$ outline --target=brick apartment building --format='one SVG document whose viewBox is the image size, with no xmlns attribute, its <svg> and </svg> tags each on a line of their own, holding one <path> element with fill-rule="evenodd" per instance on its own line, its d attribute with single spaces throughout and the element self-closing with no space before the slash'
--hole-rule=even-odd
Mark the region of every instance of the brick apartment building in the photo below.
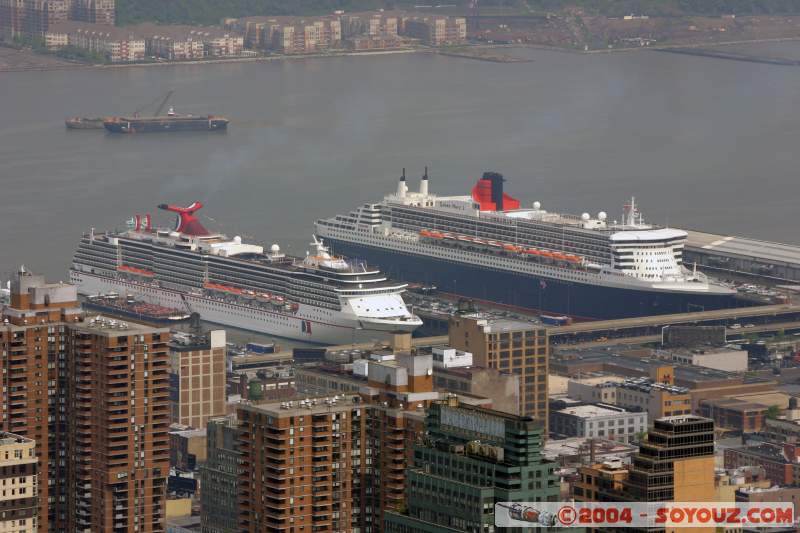
<svg viewBox="0 0 800 533">
<path fill-rule="evenodd" d="M 547 434 L 548 416 L 548 376 L 549 344 L 546 329 L 539 325 L 507 319 L 490 319 L 477 315 L 451 318 L 449 325 L 449 344 L 454 348 L 468 352 L 472 352 L 474 365 L 482 367 L 491 368 L 519 376 L 520 390 L 520 414 L 533 417 L 542 422 Z"/>
<path fill-rule="evenodd" d="M 171 422 L 204 430 L 209 419 L 225 415 L 226 407 L 226 334 L 225 330 L 214 330 L 203 336 L 175 336 L 169 344 L 170 354 L 170 382 Z"/>
<path fill-rule="evenodd" d="M 38 464 L 38 532 L 90 531 L 151 532 L 164 531 L 164 505 L 169 456 L 167 438 L 169 421 L 167 355 L 168 330 L 105 320 L 85 320 L 73 285 L 61 283 L 46 283 L 43 276 L 33 275 L 22 268 L 12 277 L 10 304 L 3 309 L 0 328 L 0 354 L 6 392 L 0 405 L 3 430 L 35 441 Z"/>
<path fill-rule="evenodd" d="M 166 482 L 169 471 L 169 427 L 168 350 L 169 330 L 102 318 L 95 318 L 69 328 L 73 349 L 68 365 L 71 406 L 68 418 L 68 448 L 70 452 L 68 514 L 67 531 L 110 531 L 152 533 L 164 531 Z"/>
</svg>

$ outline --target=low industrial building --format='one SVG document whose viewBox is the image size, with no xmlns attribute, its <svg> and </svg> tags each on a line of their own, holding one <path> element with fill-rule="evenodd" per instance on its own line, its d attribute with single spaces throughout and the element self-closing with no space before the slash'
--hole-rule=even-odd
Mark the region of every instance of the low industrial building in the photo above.
<svg viewBox="0 0 800 533">
<path fill-rule="evenodd" d="M 767 477 L 772 483 L 780 485 L 797 485 L 800 481 L 800 449 L 792 445 L 783 445 L 764 442 L 760 444 L 728 448 L 724 450 L 724 462 L 725 468 L 736 468 L 744 466 L 761 466 L 765 470 Z"/>
<path fill-rule="evenodd" d="M 721 398 L 717 399 L 705 400 L 700 402 L 700 414 L 714 420 L 716 427 L 740 431 L 744 433 L 750 433 L 762 431 L 769 406 L 758 403 L 748 402 L 734 398 Z"/>
<path fill-rule="evenodd" d="M 608 405 L 601 405 L 586 404 L 550 412 L 550 433 L 556 438 L 580 437 L 589 438 L 606 438 L 626 443 L 630 442 L 647 429 L 647 412 L 629 412 L 622 408 Z"/>
<path fill-rule="evenodd" d="M 568 397 L 585 402 L 598 402 L 618 406 L 633 411 L 640 411 L 648 413 L 651 420 L 662 417 L 688 414 L 692 412 L 692 403 L 689 389 L 671 384 L 668 378 L 661 376 L 666 382 L 643 378 L 604 381 L 599 383 L 586 383 L 571 380 L 568 385 Z"/>
<path fill-rule="evenodd" d="M 731 372 L 742 372 L 747 371 L 748 365 L 748 356 L 747 351 L 738 348 L 724 347 L 717 348 L 711 347 L 706 348 L 699 348 L 688 350 L 677 350 L 667 352 L 667 358 L 676 363 L 697 366 Z"/>
</svg>

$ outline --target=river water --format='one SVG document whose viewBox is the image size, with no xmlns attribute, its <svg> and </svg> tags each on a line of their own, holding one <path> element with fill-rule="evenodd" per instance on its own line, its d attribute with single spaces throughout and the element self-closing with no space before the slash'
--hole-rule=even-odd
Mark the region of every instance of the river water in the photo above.
<svg viewBox="0 0 800 533">
<path fill-rule="evenodd" d="M 54 279 L 64 279 L 76 243 L 83 231 L 121 227 L 133 213 L 155 212 L 157 203 L 204 201 L 208 227 L 270 244 L 276 242 L 292 253 L 305 254 L 315 218 L 342 213 L 393 190 L 402 166 L 407 168 L 412 189 L 426 164 L 430 167 L 432 192 L 464 195 L 484 170 L 497 170 L 507 177 L 506 191 L 526 202 L 541 201 L 545 209 L 576 213 L 605 211 L 617 219 L 625 200 L 633 194 L 650 221 L 688 228 L 799 243 L 797 224 L 800 69 L 651 52 L 583 54 L 524 49 L 533 63 L 501 64 L 423 54 L 325 58 L 253 63 L 15 73 L 0 74 L 0 280 L 21 263 Z M 116 136 L 100 131 L 65 131 L 62 120 L 69 115 L 128 114 L 172 88 L 177 112 L 225 114 L 232 121 L 228 134 L 197 134 Z M 780 44 L 779 55 L 800 57 L 799 44 Z"/>
</svg>

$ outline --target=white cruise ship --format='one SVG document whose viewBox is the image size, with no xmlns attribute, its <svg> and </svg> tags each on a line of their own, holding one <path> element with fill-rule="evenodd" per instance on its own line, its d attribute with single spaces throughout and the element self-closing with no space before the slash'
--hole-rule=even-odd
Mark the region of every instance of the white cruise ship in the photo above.
<svg viewBox="0 0 800 533">
<path fill-rule="evenodd" d="M 611 221 L 605 212 L 575 216 L 544 211 L 538 201 L 526 207 L 503 191 L 503 175 L 487 171 L 467 196 L 440 196 L 430 192 L 427 169 L 417 192 L 409 191 L 404 171 L 395 191 L 377 203 L 364 203 L 350 213 L 316 221 L 316 234 L 323 237 L 335 252 L 377 263 L 394 278 L 434 285 L 447 292 L 513 306 L 588 318 L 618 318 L 739 306 L 734 289 L 714 281 L 682 263 L 682 253 L 687 234 L 682 230 L 647 225 L 632 198 L 619 221 Z"/>
<path fill-rule="evenodd" d="M 401 297 L 407 285 L 389 280 L 378 270 L 366 264 L 331 255 L 321 240 L 313 239 L 312 251 L 303 259 L 286 256 L 276 244 L 267 251 L 260 245 L 243 243 L 240 237 L 229 238 L 208 232 L 193 214 L 203 205 L 196 202 L 187 208 L 164 204 L 158 207 L 178 214 L 175 229 L 159 229 L 151 227 L 149 215 L 132 218 L 126 231 L 98 233 L 93 230 L 83 236 L 73 259 L 70 278 L 82 294 L 93 295 L 114 292 L 152 303 L 198 313 L 204 320 L 275 336 L 332 345 L 383 340 L 396 331 L 411 332 L 423 323 L 409 311 Z"/>
</svg>

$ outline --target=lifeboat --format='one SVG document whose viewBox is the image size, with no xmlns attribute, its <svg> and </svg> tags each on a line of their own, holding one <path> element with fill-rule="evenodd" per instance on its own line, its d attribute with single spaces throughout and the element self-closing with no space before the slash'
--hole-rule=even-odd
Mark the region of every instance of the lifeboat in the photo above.
<svg viewBox="0 0 800 533">
<path fill-rule="evenodd" d="M 503 247 L 504 250 L 510 252 L 516 253 L 520 251 L 522 249 L 521 248 L 512 244 L 504 244 Z"/>
<path fill-rule="evenodd" d="M 116 269 L 119 271 L 143 276 L 148 277 L 152 277 L 156 274 L 153 272 L 148 270 L 130 266 L 125 265 L 121 265 Z"/>
<path fill-rule="evenodd" d="M 212 283 L 208 282 L 204 284 L 204 288 L 211 290 L 231 293 L 236 294 L 241 294 L 244 292 L 240 289 L 220 284 Z"/>
</svg>

